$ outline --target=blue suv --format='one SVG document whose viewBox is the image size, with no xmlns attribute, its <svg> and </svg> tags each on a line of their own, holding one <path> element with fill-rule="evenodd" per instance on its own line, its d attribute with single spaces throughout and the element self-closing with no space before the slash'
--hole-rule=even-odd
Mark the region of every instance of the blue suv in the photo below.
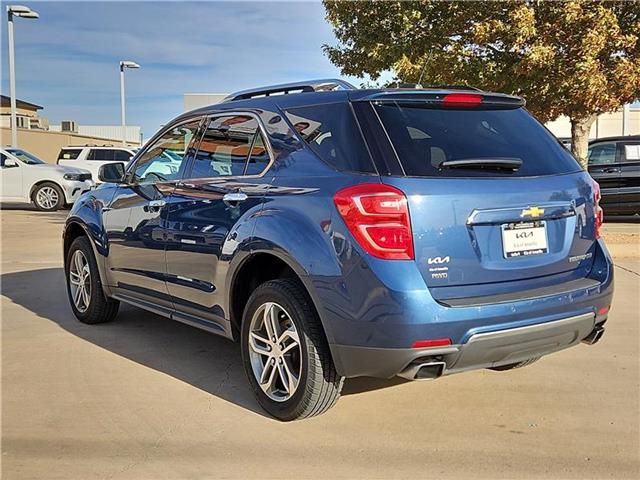
<svg viewBox="0 0 640 480">
<path fill-rule="evenodd" d="M 99 173 L 102 184 L 76 201 L 64 228 L 65 271 L 71 308 L 80 321 L 92 324 L 113 320 L 121 301 L 238 341 L 248 379 L 262 408 L 281 421 L 320 415 L 336 403 L 346 377 L 428 379 L 472 369 L 507 370 L 527 365 L 542 356 L 583 342 L 593 344 L 602 336 L 613 293 L 613 264 L 599 233 L 602 220 L 599 187 L 559 142 L 525 110 L 522 98 L 461 87 L 413 89 L 356 89 L 338 79 L 265 87 L 233 94 L 220 104 L 185 113 L 160 130 L 128 164 L 106 164 Z"/>
</svg>

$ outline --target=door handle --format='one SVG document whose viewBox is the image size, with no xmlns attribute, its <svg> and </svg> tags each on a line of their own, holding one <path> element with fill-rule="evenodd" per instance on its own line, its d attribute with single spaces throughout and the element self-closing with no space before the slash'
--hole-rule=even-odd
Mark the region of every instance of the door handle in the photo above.
<svg viewBox="0 0 640 480">
<path fill-rule="evenodd" d="M 604 171 L 606 173 L 616 173 L 620 172 L 620 169 L 618 168 L 605 168 Z"/>
<path fill-rule="evenodd" d="M 162 207 L 166 205 L 166 201 L 162 199 L 160 200 L 152 200 L 148 202 L 148 203 L 144 208 L 144 210 L 152 212 L 156 212 L 160 210 Z"/>
<path fill-rule="evenodd" d="M 222 198 L 223 202 L 228 206 L 236 206 L 237 203 L 242 202 L 248 199 L 248 197 L 245 193 L 239 192 L 226 193 Z"/>
</svg>

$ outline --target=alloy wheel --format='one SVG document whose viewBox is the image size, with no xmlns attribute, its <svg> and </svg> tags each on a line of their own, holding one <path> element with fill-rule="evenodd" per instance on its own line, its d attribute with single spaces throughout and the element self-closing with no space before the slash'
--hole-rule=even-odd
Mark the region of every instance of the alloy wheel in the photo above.
<svg viewBox="0 0 640 480">
<path fill-rule="evenodd" d="M 278 402 L 283 402 L 291 398 L 297 390 L 300 381 L 302 366 L 302 355 L 299 334 L 291 317 L 281 305 L 272 302 L 268 302 L 258 307 L 251 320 L 248 341 L 248 352 L 254 376 L 260 387 L 269 398 Z"/>
<path fill-rule="evenodd" d="M 43 187 L 37 192 L 36 199 L 37 202 L 40 207 L 47 210 L 52 209 L 58 204 L 59 199 L 59 195 L 55 188 L 47 186 Z"/>
<path fill-rule="evenodd" d="M 71 295 L 73 301 L 76 308 L 79 312 L 84 313 L 89 307 L 91 295 L 91 277 L 90 268 L 86 257 L 81 250 L 76 250 L 73 254 L 69 268 L 69 280 Z"/>
</svg>

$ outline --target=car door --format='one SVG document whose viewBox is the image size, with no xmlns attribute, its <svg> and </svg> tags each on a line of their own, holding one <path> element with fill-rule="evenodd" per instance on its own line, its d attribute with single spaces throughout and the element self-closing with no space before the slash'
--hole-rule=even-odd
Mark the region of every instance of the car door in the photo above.
<svg viewBox="0 0 640 480">
<path fill-rule="evenodd" d="M 627 214 L 633 214 L 640 213 L 640 141 L 636 140 L 618 142 L 618 155 L 620 159 L 620 191 L 619 206 L 620 213 Z"/>
<path fill-rule="evenodd" d="M 588 170 L 590 174 L 600 185 L 602 197 L 601 204 L 606 213 L 607 210 L 613 211 L 620 200 L 620 188 L 623 186 L 620 178 L 620 170 L 619 153 L 616 142 L 600 142 L 589 147 L 588 156 Z"/>
<path fill-rule="evenodd" d="M 253 217 L 259 210 L 268 182 L 263 176 L 271 163 L 272 154 L 256 115 L 244 113 L 210 116 L 188 173 L 171 195 L 167 231 L 167 285 L 176 309 L 185 321 L 203 322 L 222 333 L 231 334 L 225 319 L 225 280 L 229 262 L 238 248 L 242 248 L 241 240 L 250 236 L 254 225 Z"/>
<path fill-rule="evenodd" d="M 106 265 L 110 284 L 118 296 L 135 301 L 152 303 L 162 314 L 171 309 L 172 305 L 166 286 L 165 231 L 167 216 L 167 201 L 188 164 L 189 157 L 193 154 L 192 143 L 197 134 L 201 119 L 195 118 L 170 127 L 156 137 L 129 168 L 123 184 L 119 185 L 104 215 L 104 223 L 109 245 Z M 166 160 L 169 153 L 171 160 Z"/>
<path fill-rule="evenodd" d="M 22 200 L 25 194 L 23 182 L 24 168 L 28 168 L 20 163 L 18 160 L 4 153 L 0 153 L 0 172 L 1 190 L 0 194 L 3 201 L 11 200 L 16 201 Z"/>
</svg>

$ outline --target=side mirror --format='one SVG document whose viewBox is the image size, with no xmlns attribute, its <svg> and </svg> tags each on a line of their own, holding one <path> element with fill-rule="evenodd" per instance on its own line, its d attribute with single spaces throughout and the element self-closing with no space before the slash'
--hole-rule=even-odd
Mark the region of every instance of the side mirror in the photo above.
<svg viewBox="0 0 640 480">
<path fill-rule="evenodd" d="M 15 160 L 11 158 L 6 158 L 3 163 L 2 166 L 4 168 L 13 168 L 18 167 L 18 162 Z"/>
<path fill-rule="evenodd" d="M 123 182 L 125 175 L 125 164 L 121 162 L 114 162 L 112 163 L 108 163 L 100 166 L 98 176 L 99 181 L 106 183 L 119 183 Z"/>
</svg>

